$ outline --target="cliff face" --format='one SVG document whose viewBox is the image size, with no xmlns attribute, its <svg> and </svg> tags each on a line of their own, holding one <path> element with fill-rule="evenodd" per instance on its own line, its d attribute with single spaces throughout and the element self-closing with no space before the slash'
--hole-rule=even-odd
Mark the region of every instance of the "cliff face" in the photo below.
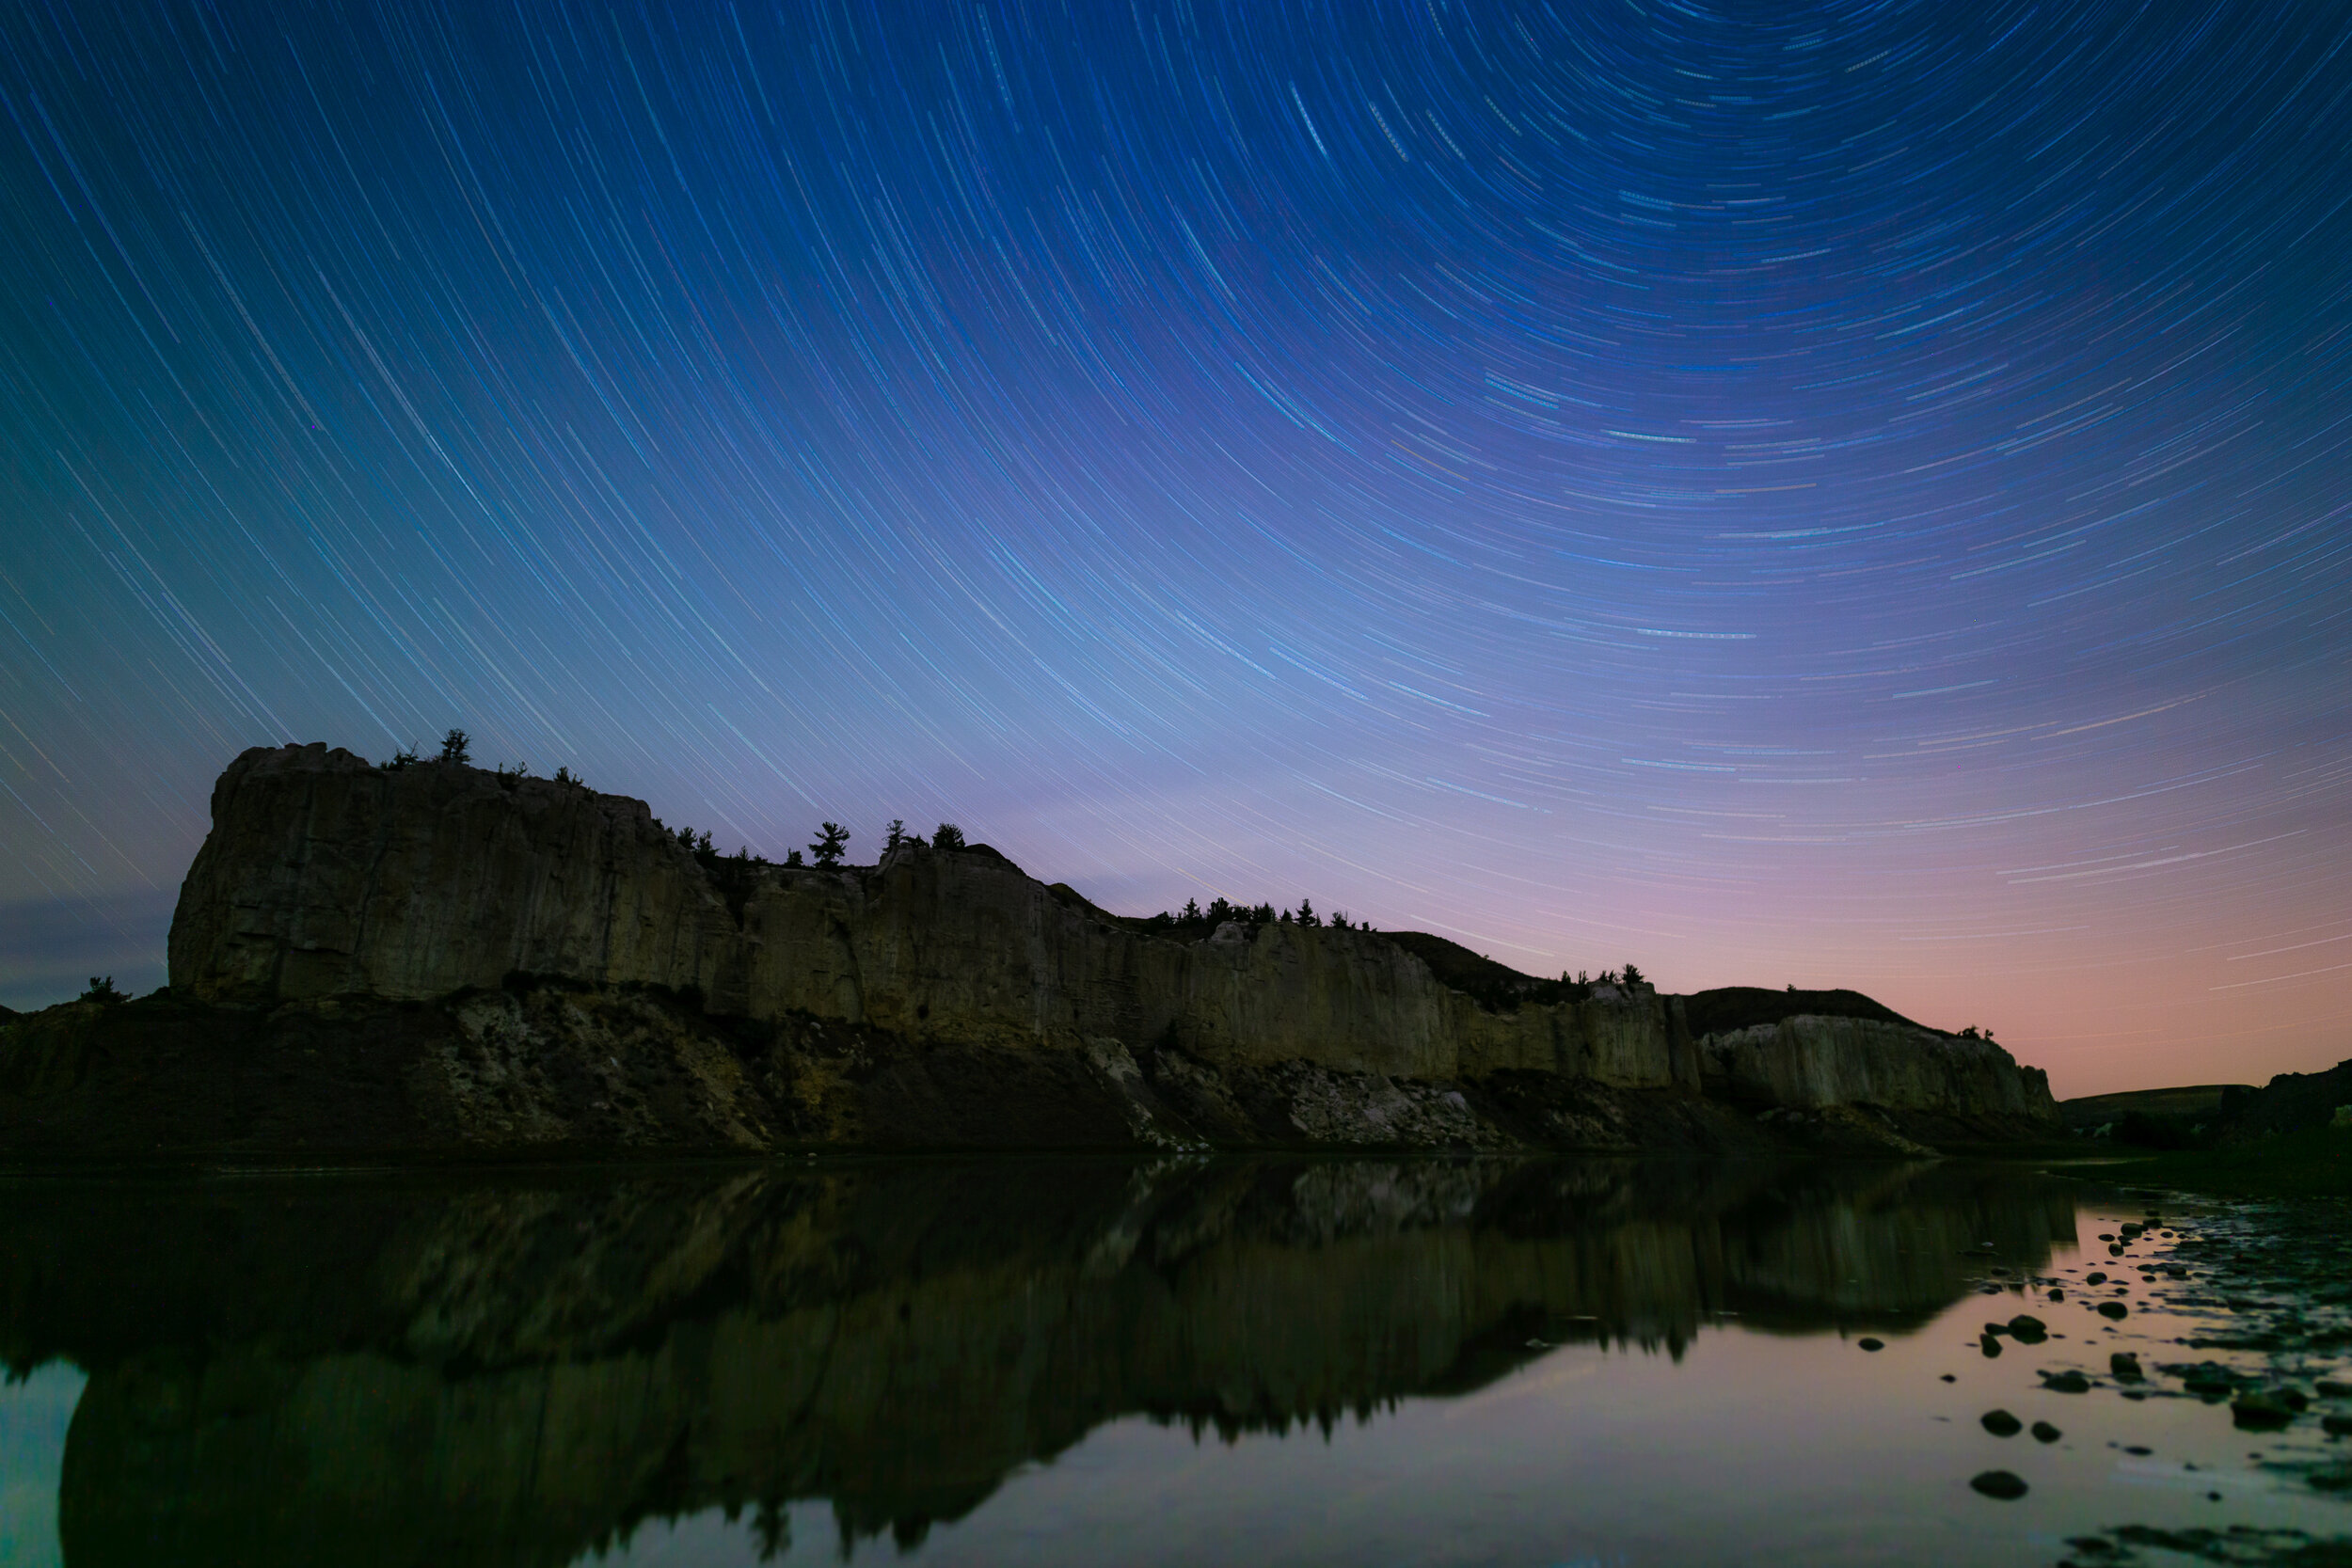
<svg viewBox="0 0 2352 1568">
<path fill-rule="evenodd" d="M 734 942 L 734 920 L 691 857 L 657 827 L 644 803 L 539 779 L 508 782 L 473 768 L 427 766 L 381 770 L 345 751 L 314 746 L 245 752 L 219 778 L 212 799 L 213 828 L 185 879 L 168 940 L 170 983 L 205 999 L 303 999 L 348 994 L 421 1001 L 469 987 L 496 986 L 510 970 L 580 977 L 607 984 L 706 985 L 716 977 Z"/>
<path fill-rule="evenodd" d="M 1865 1103 L 1953 1117 L 1984 1116 L 2054 1121 L 2055 1108 L 2042 1069 L 2021 1067 L 1991 1040 L 1947 1036 L 1912 1024 L 1873 1020 L 1802 1015 L 1703 1037 L 1698 1044 L 1704 1083 L 1709 1094 L 1773 1106 L 1817 1108 L 1837 1104 Z"/>
<path fill-rule="evenodd" d="M 729 861 L 708 871 L 635 800 L 437 763 L 387 770 L 316 745 L 245 752 L 215 786 L 213 831 L 187 876 L 169 938 L 171 999 L 0 1024 L 0 1145 L 259 1146 L 325 1118 L 310 1147 L 772 1148 L 780 1144 L 1281 1144 L 1735 1148 L 1761 1137 L 1913 1149 L 1902 1134 L 1982 1137 L 2029 1132 L 2054 1117 L 2044 1081 L 1995 1047 L 1882 1022 L 1801 1018 L 1692 1041 L 1682 999 L 1614 986 L 1499 1006 L 1439 982 L 1414 951 L 1373 932 L 1233 922 L 1192 942 L 1131 929 L 1066 887 L 1042 885 L 992 850 L 901 846 L 875 868 L 792 869 Z M 369 1041 L 369 1099 L 337 1075 Z M 1757 1130 L 1758 1107 L 1839 1112 Z M 192 1034 L 183 1008 L 210 1006 L 222 1022 Z"/>
<path fill-rule="evenodd" d="M 910 842 L 875 869 L 759 869 L 736 912 L 709 877 L 639 802 L 542 780 L 507 781 L 476 769 L 428 765 L 390 771 L 319 746 L 245 752 L 221 778 L 213 800 L 215 828 L 187 878 L 169 938 L 171 984 L 205 1000 L 351 997 L 423 1001 L 527 974 L 700 991 L 710 1012 L 762 1021 L 794 1013 L 887 1029 L 914 1042 L 1074 1051 L 1092 1038 L 1136 1046 L 1168 1041 L 1220 1068 L 1301 1061 L 1346 1071 L 1441 1080 L 1514 1069 L 1553 1072 L 1626 1087 L 1698 1086 L 1697 1056 L 1654 991 L 1497 1014 L 1437 982 L 1420 958 L 1374 934 L 1320 927 L 1228 925 L 1203 942 L 1134 933 L 1066 889 L 1047 888 L 987 848 L 942 852 Z"/>
</svg>

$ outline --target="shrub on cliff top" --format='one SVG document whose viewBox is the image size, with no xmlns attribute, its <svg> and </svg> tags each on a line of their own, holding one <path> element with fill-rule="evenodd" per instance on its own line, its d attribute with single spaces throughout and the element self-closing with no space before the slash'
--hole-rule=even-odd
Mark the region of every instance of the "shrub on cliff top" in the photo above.
<svg viewBox="0 0 2352 1568">
<path fill-rule="evenodd" d="M 943 822 L 938 825 L 932 838 L 932 847 L 943 850 L 965 848 L 965 836 L 961 829 L 954 823 Z"/>
<path fill-rule="evenodd" d="M 820 826 L 819 835 L 809 847 L 810 855 L 820 868 L 837 866 L 841 861 L 846 844 L 852 835 L 847 829 L 833 821 L 825 821 Z"/>
<path fill-rule="evenodd" d="M 453 727 L 446 734 L 437 761 L 445 764 L 470 765 L 469 737 L 464 730 Z"/>
<path fill-rule="evenodd" d="M 117 988 L 112 976 L 91 976 L 88 988 L 76 1000 L 87 1003 L 116 1004 L 129 1000 L 127 994 Z"/>
</svg>

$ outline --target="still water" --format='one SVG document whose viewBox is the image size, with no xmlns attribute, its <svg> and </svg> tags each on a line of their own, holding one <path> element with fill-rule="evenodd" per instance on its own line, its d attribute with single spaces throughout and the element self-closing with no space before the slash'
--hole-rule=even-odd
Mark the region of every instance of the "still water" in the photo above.
<svg viewBox="0 0 2352 1568">
<path fill-rule="evenodd" d="M 744 1564 L 758 1562 L 1666 1564 L 2352 1561 L 2352 1441 L 2327 1431 L 2351 1414 L 2352 1291 L 2344 1208 L 2202 1205 L 2009 1169 L 1951 1164 L 1793 1168 L 1546 1162 L 1099 1163 L 1039 1160 L 411 1178 L 253 1176 L 0 1185 L 0 1563 Z M 2310 1402 L 2243 1426 L 2230 1401 L 2257 1389 Z M 2022 1497 L 1986 1497 L 1971 1480 L 1998 1469 L 2025 1483 Z M 2000 1436 L 1980 1418 L 1997 1408 L 2026 1430 Z M 1985 1334 L 2024 1312 L 2045 1332 Z"/>
</svg>

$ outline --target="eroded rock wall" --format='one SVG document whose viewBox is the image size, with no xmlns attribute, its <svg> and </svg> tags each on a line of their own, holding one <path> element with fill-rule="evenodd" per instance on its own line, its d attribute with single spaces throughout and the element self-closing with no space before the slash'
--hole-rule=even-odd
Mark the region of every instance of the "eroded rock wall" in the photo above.
<svg viewBox="0 0 2352 1568">
<path fill-rule="evenodd" d="M 432 1000 L 523 972 L 605 986 L 647 985 L 699 991 L 713 1013 L 763 1020 L 797 1012 L 954 1046 L 1078 1050 L 1099 1037 L 1138 1048 L 1170 1044 L 1221 1068 L 1303 1061 L 1343 1071 L 1441 1080 L 1514 1069 L 1556 1072 L 1628 1087 L 1697 1087 L 1697 1060 L 1664 1000 L 1648 990 L 1500 1014 L 1435 981 L 1422 959 L 1372 933 L 1292 926 L 1227 926 L 1202 942 L 1130 931 L 1072 892 L 1042 885 L 991 850 L 942 851 L 909 843 L 876 868 L 761 870 L 737 911 L 641 802 L 560 784 L 429 763 L 391 771 L 317 745 L 245 752 L 215 789 L 214 828 L 184 885 L 169 939 L 171 984 L 200 998 Z"/>
<path fill-rule="evenodd" d="M 168 939 L 171 983 L 207 1000 L 361 995 L 423 1001 L 469 987 L 496 986 L 511 971 L 562 974 L 607 984 L 697 985 L 717 978 L 739 945 L 732 917 L 691 856 L 656 824 L 644 802 L 544 780 L 509 781 L 472 768 L 421 765 L 395 770 L 374 768 L 346 751 L 316 745 L 245 752 L 221 776 L 212 797 L 213 828 L 185 879 Z"/>
<path fill-rule="evenodd" d="M 1814 1108 L 1860 1102 L 1897 1111 L 2057 1125 L 2057 1113 L 2043 1070 L 2021 1066 L 1992 1040 L 1943 1035 L 1921 1027 L 1867 1020 L 1803 1015 L 1701 1038 L 1698 1048 L 1706 1087 L 1713 1095 L 1762 1105 Z"/>
<path fill-rule="evenodd" d="M 1420 956 L 1374 932 L 1230 923 L 1203 941 L 1139 931 L 981 847 L 949 852 L 909 842 L 874 867 L 823 869 L 701 863 L 636 800 L 440 763 L 389 769 L 315 745 L 246 752 L 215 787 L 213 829 L 185 882 L 169 940 L 173 995 L 195 1004 L 264 1003 L 302 1014 L 253 1037 L 251 1078 L 294 1023 L 330 1033 L 335 1006 L 370 1010 L 387 1042 L 385 1130 L 405 1117 L 435 1131 L 383 1138 L 477 1146 L 774 1147 L 786 1143 L 1303 1143 L 1620 1148 L 1686 1140 L 1727 1148 L 1724 1107 L 1875 1108 L 1878 1117 L 1812 1128 L 1815 1141 L 2004 1136 L 2055 1122 L 2045 1080 L 1993 1045 L 1896 1023 L 1804 1016 L 1692 1041 L 1681 999 L 1608 985 L 1572 1001 L 1490 1006 L 1438 981 Z M 142 1069 L 109 1058 L 122 1028 L 26 1026 L 20 1062 L 0 1062 L 0 1085 L 80 1095 L 89 1115 Z M 239 1146 L 269 1093 L 238 1091 L 208 1139 Z M 65 1102 L 28 1104 L 18 1135 L 63 1138 Z M 1661 1120 L 1623 1095 L 1661 1094 L 1685 1105 Z"/>
</svg>

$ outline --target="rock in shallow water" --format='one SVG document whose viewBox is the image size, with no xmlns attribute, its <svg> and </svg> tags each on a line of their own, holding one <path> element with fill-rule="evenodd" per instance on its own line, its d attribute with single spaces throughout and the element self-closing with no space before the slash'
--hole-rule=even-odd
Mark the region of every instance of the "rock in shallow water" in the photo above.
<svg viewBox="0 0 2352 1568">
<path fill-rule="evenodd" d="M 1876 1352 L 1884 1348 L 1883 1341 L 1874 1337 L 1864 1337 L 1858 1342 L 1858 1348 L 1866 1352 Z"/>
<path fill-rule="evenodd" d="M 1980 1425 L 1989 1433 L 1997 1437 L 2006 1438 L 2015 1435 L 2024 1428 L 2020 1419 L 2005 1409 L 1994 1409 L 1984 1414 L 1980 1418 Z"/>
<path fill-rule="evenodd" d="M 2014 1500 L 2026 1495 L 2029 1487 L 2021 1478 L 2007 1470 L 1989 1470 L 1973 1477 L 1970 1482 L 1971 1487 L 1981 1495 L 2000 1500 Z"/>
<path fill-rule="evenodd" d="M 2049 1421 L 2035 1421 L 2030 1429 L 2031 1434 L 2037 1441 L 2046 1444 L 2056 1442 L 2061 1438 L 2063 1433 Z"/>
<path fill-rule="evenodd" d="M 2283 1428 L 2292 1421 L 2295 1413 L 2283 1401 L 2271 1394 L 2256 1392 L 2244 1395 L 2231 1402 L 2234 1426 L 2244 1430 L 2269 1431 Z"/>
</svg>

